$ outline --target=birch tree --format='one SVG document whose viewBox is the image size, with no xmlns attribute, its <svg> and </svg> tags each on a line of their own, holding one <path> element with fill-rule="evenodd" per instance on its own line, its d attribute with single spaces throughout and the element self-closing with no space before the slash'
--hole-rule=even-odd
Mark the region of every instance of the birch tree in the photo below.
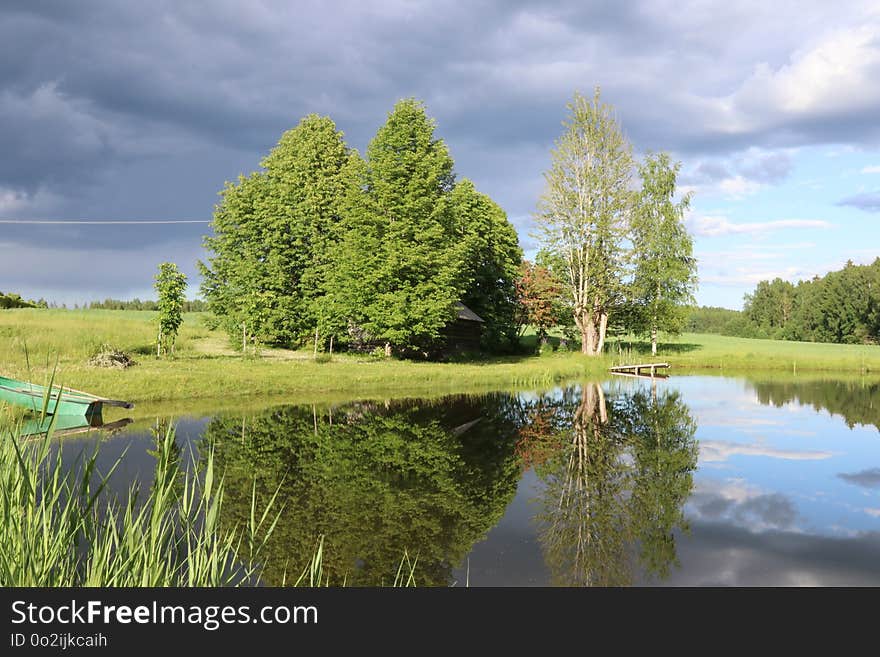
<svg viewBox="0 0 880 657">
<path fill-rule="evenodd" d="M 575 325 L 581 334 L 582 352 L 590 356 L 602 354 L 610 311 L 622 290 L 623 247 L 632 197 L 630 186 L 633 170 L 632 148 L 623 134 L 610 106 L 601 102 L 598 87 L 591 101 L 577 93 L 567 106 L 569 114 L 563 125 L 565 129 L 551 153 L 551 168 L 544 174 L 545 186 L 535 217 L 541 245 L 564 262 L 563 282 L 572 304 Z"/>
<path fill-rule="evenodd" d="M 634 264 L 632 289 L 639 319 L 637 329 L 650 335 L 653 356 L 657 354 L 657 338 L 660 327 L 671 333 L 678 333 L 685 322 L 684 309 L 693 302 L 693 294 L 697 281 L 697 264 L 693 254 L 692 240 L 684 224 L 684 212 L 689 207 L 690 195 L 686 195 L 677 203 L 673 202 L 676 188 L 676 178 L 681 164 L 673 164 L 668 154 L 662 153 L 655 155 L 649 155 L 639 169 L 642 185 L 631 221 L 632 256 Z"/>
</svg>

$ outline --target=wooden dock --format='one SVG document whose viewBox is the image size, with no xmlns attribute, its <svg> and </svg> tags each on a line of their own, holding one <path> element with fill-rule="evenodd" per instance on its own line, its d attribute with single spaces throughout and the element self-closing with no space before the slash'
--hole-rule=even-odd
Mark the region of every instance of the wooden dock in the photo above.
<svg viewBox="0 0 880 657">
<path fill-rule="evenodd" d="M 653 378 L 665 378 L 666 374 L 659 374 L 657 370 L 670 368 L 668 363 L 647 363 L 645 364 L 623 365 L 616 366 L 609 368 L 612 373 L 633 376 L 639 376 Z M 642 371 L 646 371 L 649 373 L 643 374 Z"/>
</svg>

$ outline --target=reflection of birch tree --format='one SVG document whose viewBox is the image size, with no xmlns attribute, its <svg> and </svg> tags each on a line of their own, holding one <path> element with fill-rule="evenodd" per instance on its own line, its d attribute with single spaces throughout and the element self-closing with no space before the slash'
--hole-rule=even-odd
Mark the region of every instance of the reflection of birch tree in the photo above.
<svg viewBox="0 0 880 657">
<path fill-rule="evenodd" d="M 555 584 L 574 586 L 631 584 L 636 558 L 648 575 L 665 577 L 675 559 L 674 529 L 685 526 L 682 507 L 692 488 L 692 472 L 696 465 L 695 423 L 677 393 L 664 393 L 657 397 L 642 392 L 614 395 L 608 401 L 598 383 L 583 384 L 579 397 L 564 394 L 554 411 L 568 410 L 569 424 L 558 429 L 555 453 L 535 468 L 545 485 L 538 516 L 541 543 Z"/>
</svg>

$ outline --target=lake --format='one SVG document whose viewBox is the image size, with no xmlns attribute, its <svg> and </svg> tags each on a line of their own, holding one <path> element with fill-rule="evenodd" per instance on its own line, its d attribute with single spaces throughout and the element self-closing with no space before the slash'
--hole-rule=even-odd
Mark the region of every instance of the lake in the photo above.
<svg viewBox="0 0 880 657">
<path fill-rule="evenodd" d="M 853 586 L 880 585 L 880 384 L 863 380 L 695 376 L 678 376 L 654 381 L 622 377 L 541 391 L 423 399 L 370 400 L 327 406 L 277 406 L 247 413 L 218 411 L 211 416 L 174 418 L 180 450 L 199 459 L 211 447 L 227 481 L 224 520 L 235 522 L 247 516 L 254 477 L 262 500 L 280 488 L 284 512 L 268 547 L 265 578 L 267 585 L 297 578 L 324 535 L 324 574 L 335 586 L 392 584 L 402 560 L 410 559 L 418 585 L 458 586 L 605 585 Z M 115 433 L 64 438 L 66 460 L 102 441 L 99 464 L 105 468 L 125 454 L 111 481 L 117 492 L 136 482 L 148 487 L 152 477 L 154 436 L 147 421 L 138 421 Z"/>
</svg>

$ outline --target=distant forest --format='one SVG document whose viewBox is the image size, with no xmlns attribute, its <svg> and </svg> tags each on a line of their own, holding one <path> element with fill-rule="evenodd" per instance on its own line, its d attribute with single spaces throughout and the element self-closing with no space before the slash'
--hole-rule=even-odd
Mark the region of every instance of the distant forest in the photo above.
<svg viewBox="0 0 880 657">
<path fill-rule="evenodd" d="M 151 300 L 141 300 L 137 298 L 129 301 L 108 298 L 101 301 L 94 301 L 89 304 L 88 309 L 127 310 L 143 310 L 154 311 L 158 310 L 158 305 L 157 301 Z M 199 300 L 184 300 L 182 307 L 183 312 L 203 312 L 207 310 L 206 302 Z"/>
<path fill-rule="evenodd" d="M 158 310 L 158 303 L 153 300 L 141 300 L 137 298 L 130 300 L 123 300 L 107 298 L 102 301 L 92 301 L 86 307 L 85 303 L 81 308 L 119 310 L 145 310 L 154 311 Z M 0 292 L 0 309 L 21 308 L 67 308 L 67 304 L 50 303 L 43 299 L 35 301 L 23 299 L 19 294 Z M 183 312 L 203 312 L 207 310 L 206 303 L 201 300 L 185 300 L 182 307 Z M 79 304 L 74 304 L 73 309 L 80 309 Z"/>
<path fill-rule="evenodd" d="M 687 331 L 744 337 L 855 344 L 877 344 L 880 340 L 880 257 L 869 265 L 855 265 L 850 261 L 842 269 L 795 284 L 777 278 L 771 281 L 761 281 L 753 292 L 745 297 L 743 312 L 713 307 L 701 307 L 693 310 L 687 324 Z"/>
</svg>

